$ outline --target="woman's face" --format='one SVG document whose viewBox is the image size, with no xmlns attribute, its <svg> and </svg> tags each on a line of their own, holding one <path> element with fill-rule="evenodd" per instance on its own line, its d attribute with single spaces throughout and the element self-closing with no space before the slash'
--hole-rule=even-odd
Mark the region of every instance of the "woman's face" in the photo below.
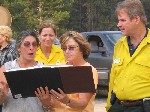
<svg viewBox="0 0 150 112">
<path fill-rule="evenodd" d="M 33 60 L 34 59 L 37 48 L 37 44 L 36 39 L 32 36 L 28 36 L 26 37 L 25 37 L 21 44 L 20 48 L 18 50 L 20 53 L 20 57 L 21 57 L 27 60 Z"/>
<path fill-rule="evenodd" d="M 81 53 L 78 43 L 74 40 L 75 39 L 69 38 L 65 45 L 62 46 L 62 49 L 64 52 L 65 57 L 67 61 L 71 62 L 75 62 L 82 57 L 83 57 L 82 51 Z"/>
<path fill-rule="evenodd" d="M 51 28 L 43 28 L 43 29 L 39 35 L 40 44 L 47 47 L 51 46 L 53 44 L 55 39 L 56 39 L 56 35 L 53 29 Z"/>
<path fill-rule="evenodd" d="M 1 45 L 6 41 L 6 37 L 1 35 L 0 36 L 0 45 Z"/>
</svg>

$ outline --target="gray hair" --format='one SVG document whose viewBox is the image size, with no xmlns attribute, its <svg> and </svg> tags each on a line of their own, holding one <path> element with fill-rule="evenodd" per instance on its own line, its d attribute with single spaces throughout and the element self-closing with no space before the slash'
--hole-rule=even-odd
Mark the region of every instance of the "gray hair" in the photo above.
<svg viewBox="0 0 150 112">
<path fill-rule="evenodd" d="M 126 0 L 122 2 L 119 2 L 116 9 L 116 14 L 118 15 L 122 9 L 124 11 L 127 13 L 131 20 L 137 16 L 139 16 L 140 17 L 142 22 L 146 25 L 147 23 L 147 19 L 143 5 L 140 0 Z"/>
<path fill-rule="evenodd" d="M 28 30 L 24 31 L 22 31 L 19 35 L 16 40 L 16 42 L 15 46 L 18 51 L 18 47 L 19 49 L 24 39 L 28 36 L 33 36 L 36 40 L 38 47 L 39 45 L 39 41 L 37 36 L 35 32 Z"/>
</svg>

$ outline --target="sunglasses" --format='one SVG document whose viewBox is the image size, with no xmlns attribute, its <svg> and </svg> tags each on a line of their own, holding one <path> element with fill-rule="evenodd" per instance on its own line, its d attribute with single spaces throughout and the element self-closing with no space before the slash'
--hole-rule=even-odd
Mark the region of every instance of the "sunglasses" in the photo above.
<svg viewBox="0 0 150 112">
<path fill-rule="evenodd" d="M 33 47 L 37 47 L 37 45 L 38 47 L 37 42 L 29 43 L 31 42 L 25 42 L 23 45 L 28 48 L 32 45 Z"/>
<path fill-rule="evenodd" d="M 61 48 L 64 52 L 65 51 L 68 49 L 70 51 L 74 51 L 75 49 L 76 48 L 80 46 L 69 46 L 71 47 L 66 48 L 68 47 L 63 47 Z"/>
</svg>

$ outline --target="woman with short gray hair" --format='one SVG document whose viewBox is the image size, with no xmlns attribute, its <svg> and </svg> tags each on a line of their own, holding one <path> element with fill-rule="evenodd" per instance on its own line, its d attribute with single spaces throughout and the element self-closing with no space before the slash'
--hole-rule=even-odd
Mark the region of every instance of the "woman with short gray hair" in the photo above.
<svg viewBox="0 0 150 112">
<path fill-rule="evenodd" d="M 37 97 L 32 97 L 22 98 L 14 99 L 8 86 L 7 81 L 5 77 L 3 72 L 4 72 L 7 70 L 23 68 L 33 67 L 36 66 L 40 66 L 44 64 L 39 62 L 38 62 L 34 60 L 35 55 L 37 48 L 39 44 L 39 42 L 37 36 L 34 32 L 30 31 L 26 30 L 28 31 L 22 31 L 18 37 L 16 41 L 16 48 L 19 54 L 19 56 L 16 60 L 12 61 L 10 61 L 4 64 L 0 69 L 0 104 L 3 104 L 2 112 L 44 112 L 43 108 L 41 103 Z"/>
</svg>

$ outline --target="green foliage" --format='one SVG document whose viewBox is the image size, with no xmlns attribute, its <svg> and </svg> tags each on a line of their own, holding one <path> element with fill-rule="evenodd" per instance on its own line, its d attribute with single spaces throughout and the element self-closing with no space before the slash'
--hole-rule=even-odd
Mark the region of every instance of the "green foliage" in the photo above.
<svg viewBox="0 0 150 112">
<path fill-rule="evenodd" d="M 28 29 L 37 31 L 38 30 L 38 26 L 41 21 L 46 19 L 50 19 L 54 21 L 58 27 L 59 36 L 63 33 L 68 30 L 75 30 L 81 32 L 81 31 L 102 30 L 107 30 L 116 29 L 117 19 L 114 13 L 117 3 L 124 0 L 0 0 L 0 4 L 5 7 L 9 10 L 12 16 L 12 28 L 14 36 L 15 39 L 20 31 Z M 148 22 L 150 18 L 149 9 L 150 11 L 150 0 L 140 0 L 143 2 L 147 17 L 148 17 Z M 149 22 L 148 26 L 150 26 Z"/>
<path fill-rule="evenodd" d="M 41 21 L 46 19 L 50 19 L 54 21 L 57 25 L 60 25 L 58 30 L 63 33 L 63 32 L 67 30 L 63 25 L 63 23 L 68 23 L 68 19 L 70 18 L 69 13 L 70 15 L 70 10 L 74 1 L 74 0 L 37 0 L 4 0 L 6 1 L 1 1 L 0 3 L 9 10 L 12 16 L 12 29 L 14 34 L 14 38 L 16 38 L 19 32 L 20 32 L 23 30 L 30 29 L 28 30 L 33 30 L 37 31 L 38 30 L 38 26 L 40 22 Z"/>
</svg>

